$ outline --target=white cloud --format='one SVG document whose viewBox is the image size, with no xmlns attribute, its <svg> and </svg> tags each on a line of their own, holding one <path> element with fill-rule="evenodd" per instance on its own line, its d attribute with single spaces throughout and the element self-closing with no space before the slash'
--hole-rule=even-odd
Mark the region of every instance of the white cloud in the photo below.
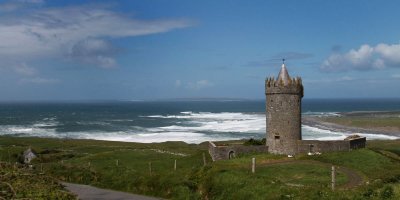
<svg viewBox="0 0 400 200">
<path fill-rule="evenodd" d="M 393 73 L 392 78 L 399 79 L 400 79 L 400 74 L 394 74 Z"/>
<path fill-rule="evenodd" d="M 5 12 L 11 12 L 20 9 L 25 8 L 31 6 L 36 6 L 45 3 L 44 0 L 11 0 L 9 1 L 5 1 L 7 2 L 0 3 L 0 11 Z"/>
<path fill-rule="evenodd" d="M 98 66 L 105 68 L 110 68 L 116 66 L 116 61 L 112 56 L 116 53 L 116 49 L 111 43 L 101 39 L 89 38 L 82 41 L 77 42 L 71 49 L 69 53 L 71 59 L 77 60 L 81 62 Z"/>
<path fill-rule="evenodd" d="M 175 29 L 187 27 L 192 24 L 186 20 L 179 19 L 163 20 L 141 20 L 112 11 L 110 7 L 88 5 L 86 6 L 79 6 L 56 8 L 41 7 L 0 15 L 0 59 L 12 59 L 25 62 L 47 58 L 62 58 L 66 57 L 82 63 L 95 65 L 102 67 L 111 67 L 117 64 L 110 49 L 113 49 L 113 45 L 105 39 L 106 37 L 110 42 L 114 38 L 132 37 L 137 36 L 167 32 Z"/>
<path fill-rule="evenodd" d="M 375 47 L 375 51 L 379 54 L 380 54 L 383 60 L 390 65 L 396 65 L 400 64 L 400 44 L 387 45 L 382 43 L 383 44 L 379 44 Z"/>
<path fill-rule="evenodd" d="M 28 3 L 39 4 L 44 3 L 44 0 L 15 0 L 18 2 L 24 3 Z"/>
<path fill-rule="evenodd" d="M 194 89 L 196 90 L 205 88 L 214 86 L 214 84 L 208 80 L 201 80 L 194 82 L 190 82 L 187 84 L 187 88 L 190 89 Z"/>
<path fill-rule="evenodd" d="M 339 71 L 358 70 L 362 70 L 383 69 L 387 67 L 400 67 L 400 44 L 396 44 L 390 45 L 382 43 L 377 45 L 374 47 L 365 44 L 359 47 L 359 49 L 352 49 L 348 52 L 343 54 L 337 53 L 332 54 L 322 63 L 321 68 L 324 71 L 332 72 Z"/>
<path fill-rule="evenodd" d="M 355 79 L 353 78 L 348 76 L 344 76 L 342 77 L 337 79 L 337 81 L 351 81 Z"/>
<path fill-rule="evenodd" d="M 182 85 L 181 80 L 176 80 L 175 83 L 175 87 L 180 87 Z"/>
<path fill-rule="evenodd" d="M 20 80 L 20 83 L 37 84 L 48 84 L 57 83 L 60 81 L 56 79 L 37 77 L 33 77 L 35 78 L 24 78 Z"/>
<path fill-rule="evenodd" d="M 358 81 L 361 79 L 357 79 L 349 76 L 345 76 L 337 78 L 332 78 L 328 79 L 330 78 L 318 79 L 304 79 L 303 82 L 306 83 L 312 84 L 319 83 L 332 83 L 341 82 L 354 81 Z"/>
<path fill-rule="evenodd" d="M 16 73 L 21 75 L 28 76 L 32 76 L 36 74 L 37 74 L 37 70 L 34 68 L 27 65 L 25 64 L 27 63 L 22 63 L 15 65 L 13 68 Z"/>
</svg>

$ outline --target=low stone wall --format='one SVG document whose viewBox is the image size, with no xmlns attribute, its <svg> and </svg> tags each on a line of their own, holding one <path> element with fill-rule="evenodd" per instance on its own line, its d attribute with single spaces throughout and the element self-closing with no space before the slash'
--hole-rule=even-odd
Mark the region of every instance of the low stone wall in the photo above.
<svg viewBox="0 0 400 200">
<path fill-rule="evenodd" d="M 309 153 L 321 152 L 342 151 L 349 151 L 350 149 L 350 141 L 340 140 L 327 141 L 309 140 L 299 140 L 298 143 L 298 153 Z"/>
<path fill-rule="evenodd" d="M 247 153 L 255 153 L 268 152 L 268 147 L 263 145 L 255 146 L 247 146 L 236 144 L 229 145 L 223 146 L 218 146 L 214 144 L 214 143 L 210 141 L 209 144 L 209 152 L 211 157 L 213 161 L 230 159 L 240 154 Z"/>
<path fill-rule="evenodd" d="M 321 153 L 325 152 L 342 151 L 349 151 L 353 149 L 365 148 L 366 142 L 366 137 L 359 137 L 359 138 L 340 140 L 323 141 L 315 140 L 297 140 L 297 153 Z M 247 153 L 257 153 L 268 152 L 268 146 L 261 145 L 257 146 L 247 146 L 239 144 L 230 144 L 217 146 L 216 144 L 210 141 L 209 144 L 209 152 L 211 157 L 213 161 L 230 159 L 235 157 L 237 155 Z"/>
<path fill-rule="evenodd" d="M 350 149 L 352 149 L 365 148 L 366 144 L 366 138 L 364 137 L 359 138 L 350 140 L 349 139 L 350 143 Z"/>
<path fill-rule="evenodd" d="M 333 140 L 329 141 L 307 140 L 299 140 L 297 143 L 298 149 L 298 153 L 313 153 L 318 152 L 322 153 L 322 152 L 343 151 L 349 151 L 353 149 L 364 148 L 366 143 L 366 139 L 365 137 L 361 137 L 359 138 L 348 140 Z"/>
</svg>

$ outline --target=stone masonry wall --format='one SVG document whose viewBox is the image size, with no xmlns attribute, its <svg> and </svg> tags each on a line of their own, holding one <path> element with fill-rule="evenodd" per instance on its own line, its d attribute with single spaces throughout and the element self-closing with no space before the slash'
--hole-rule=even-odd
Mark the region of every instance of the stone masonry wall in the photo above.
<svg viewBox="0 0 400 200">
<path fill-rule="evenodd" d="M 313 153 L 317 152 L 321 152 L 344 151 L 349 151 L 354 149 L 363 148 L 364 148 L 366 143 L 366 139 L 365 137 L 361 137 L 359 138 L 348 140 L 335 140 L 329 141 L 307 140 L 300 140 L 297 142 L 298 146 L 298 153 L 306 153 L 310 152 Z"/>
<path fill-rule="evenodd" d="M 301 99 L 303 95 L 303 88 L 300 81 L 292 81 L 293 84 L 285 85 L 278 85 L 269 79 L 266 82 L 266 101 L 267 141 L 266 145 L 267 145 L 270 153 L 293 155 L 297 153 L 297 141 L 302 139 L 301 136 Z"/>
<path fill-rule="evenodd" d="M 342 151 L 349 151 L 350 149 L 350 141 L 342 140 L 325 141 L 311 140 L 299 140 L 297 144 L 298 148 L 298 153 L 305 153 L 312 152 L 310 153 L 321 152 Z"/>
<path fill-rule="evenodd" d="M 216 146 L 213 142 L 209 142 L 209 152 L 211 157 L 213 161 L 230 159 L 230 154 L 232 158 L 240 154 L 249 153 L 255 153 L 268 152 L 268 147 L 264 146 L 265 145 L 253 146 L 247 146 L 235 144 L 236 145 L 220 146 Z"/>
<path fill-rule="evenodd" d="M 364 137 L 359 138 L 350 140 L 349 139 L 350 143 L 350 149 L 352 149 L 365 148 L 366 144 L 366 138 Z"/>
</svg>

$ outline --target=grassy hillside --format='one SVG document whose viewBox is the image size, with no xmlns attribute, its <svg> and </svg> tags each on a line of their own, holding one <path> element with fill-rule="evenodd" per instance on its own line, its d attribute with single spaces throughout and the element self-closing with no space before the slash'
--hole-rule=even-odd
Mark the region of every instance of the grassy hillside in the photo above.
<svg viewBox="0 0 400 200">
<path fill-rule="evenodd" d="M 70 182 L 88 184 L 100 187 L 159 197 L 175 199 L 345 199 L 398 199 L 400 195 L 400 141 L 368 141 L 368 148 L 349 152 L 342 152 L 328 153 L 317 156 L 300 156 L 290 159 L 286 157 L 267 154 L 251 155 L 242 155 L 238 158 L 231 160 L 212 162 L 208 154 L 206 145 L 192 145 L 181 142 L 171 142 L 152 144 L 131 143 L 85 140 L 70 140 L 26 138 L 0 137 L 0 158 L 2 162 L 16 162 L 21 152 L 30 146 L 39 154 L 39 158 L 33 161 L 34 169 L 32 173 L 55 177 L 60 180 Z M 333 192 L 330 188 L 331 165 L 337 166 L 337 189 Z M 257 162 L 256 173 L 251 173 L 251 157 L 255 157 Z M 203 167 L 203 152 L 206 156 L 207 165 Z M 175 159 L 177 163 L 176 172 L 174 168 Z"/>
<path fill-rule="evenodd" d="M 60 199 L 66 200 L 71 199 L 76 199 L 76 197 L 68 192 L 59 184 L 57 180 L 49 176 L 44 174 L 40 174 L 28 168 L 25 168 L 20 165 L 11 165 L 7 163 L 1 163 L 0 172 L 0 198 L 3 199 Z"/>
<path fill-rule="evenodd" d="M 359 116 L 342 116 L 340 117 L 330 117 L 320 118 L 320 120 L 336 124 L 353 127 L 366 128 L 374 130 L 386 130 L 395 132 L 399 132 L 400 130 L 400 119 L 398 116 L 392 117 L 393 116 L 387 117 L 381 117 Z"/>
</svg>

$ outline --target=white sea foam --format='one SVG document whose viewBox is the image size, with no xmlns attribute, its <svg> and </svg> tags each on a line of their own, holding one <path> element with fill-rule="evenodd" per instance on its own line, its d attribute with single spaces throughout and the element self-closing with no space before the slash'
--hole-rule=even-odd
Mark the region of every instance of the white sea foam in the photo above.
<svg viewBox="0 0 400 200">
<path fill-rule="evenodd" d="M 312 140 L 310 139 L 317 140 L 342 140 L 351 135 L 352 135 L 356 134 L 361 136 L 366 137 L 367 140 L 388 140 L 399 139 L 399 137 L 386 135 L 382 134 L 359 133 L 347 132 L 338 132 L 325 129 L 318 128 L 305 125 L 302 125 L 302 133 L 303 139 Z"/>
<path fill-rule="evenodd" d="M 21 127 L 17 126 L 13 127 L 12 126 L 7 129 L 10 131 L 16 133 L 29 133 L 33 132 L 33 128 L 23 127 Z"/>
<path fill-rule="evenodd" d="M 380 134 L 376 134 L 360 133 L 355 133 L 361 136 L 365 137 L 369 140 L 391 140 L 400 139 L 399 137 L 387 135 Z"/>
<path fill-rule="evenodd" d="M 55 122 L 40 122 L 33 124 L 33 127 L 40 127 L 38 128 L 43 127 L 54 127 L 59 125 L 59 123 Z"/>
<path fill-rule="evenodd" d="M 119 131 L 107 131 L 95 130 L 68 132 L 57 131 L 56 126 L 63 126 L 54 118 L 47 118 L 30 125 L 0 125 L 0 135 L 15 135 L 45 137 L 70 138 L 93 139 L 99 140 L 122 141 L 148 143 L 170 141 L 183 141 L 189 143 L 199 143 L 211 140 L 215 141 L 240 139 L 252 137 L 265 137 L 265 115 L 257 113 L 223 112 L 219 113 L 205 112 L 196 112 L 186 111 L 175 115 L 161 115 L 141 116 L 145 118 L 174 119 L 171 125 L 155 127 L 143 127 L 132 124 L 132 126 L 125 126 Z M 326 129 L 303 125 L 302 130 L 303 139 L 312 140 L 341 140 L 352 134 L 356 134 L 367 137 L 367 139 L 398 139 L 398 137 L 378 134 L 356 133 L 331 131 Z M 84 126 L 96 125 L 113 126 L 118 127 L 118 124 L 113 124 L 111 119 L 106 122 L 102 121 L 76 122 Z M 113 120 L 116 121 L 126 121 L 125 120 Z M 128 122 L 132 120 L 127 119 Z"/>
<path fill-rule="evenodd" d="M 34 127 L 32 128 L 48 128 L 55 127 L 61 124 L 58 122 L 56 117 L 47 117 L 45 118 L 44 118 L 40 121 L 35 122 L 32 126 Z"/>
<path fill-rule="evenodd" d="M 57 136 L 57 134 L 54 128 L 46 128 L 35 126 L 35 124 L 30 126 L 24 125 L 4 125 L 0 126 L 0 135 L 20 135 L 33 136 L 48 137 L 52 137 Z"/>
<path fill-rule="evenodd" d="M 135 120 L 131 119 L 110 119 L 112 120 L 108 120 L 106 121 L 115 122 L 132 122 Z"/>
<path fill-rule="evenodd" d="M 309 116 L 324 117 L 329 117 L 327 116 L 334 117 L 338 117 L 343 116 L 340 113 L 336 112 L 314 112 L 308 111 L 302 114 L 305 115 Z"/>
<path fill-rule="evenodd" d="M 165 131 L 191 131 L 224 132 L 242 132 L 265 132 L 265 115 L 261 114 L 251 114 L 237 113 L 225 112 L 219 113 L 203 112 L 195 113 L 188 111 L 185 112 L 181 112 L 181 115 L 157 115 L 145 116 L 143 117 L 158 118 L 168 118 L 183 119 L 187 119 L 185 126 L 179 126 L 175 125 L 163 127 L 158 128 Z"/>
<path fill-rule="evenodd" d="M 197 113 L 189 111 L 184 111 L 186 112 L 180 112 L 180 115 L 155 115 L 143 116 L 141 117 L 156 118 L 166 118 L 187 119 L 205 119 L 224 120 L 228 120 L 241 119 L 239 120 L 248 119 L 254 119 L 265 115 L 259 114 L 251 114 L 227 112 L 216 113 L 208 112 L 197 112 Z"/>
<path fill-rule="evenodd" d="M 112 123 L 101 121 L 85 121 L 83 122 L 76 122 L 77 124 L 82 125 L 95 125 L 106 126 L 111 124 Z"/>
</svg>

